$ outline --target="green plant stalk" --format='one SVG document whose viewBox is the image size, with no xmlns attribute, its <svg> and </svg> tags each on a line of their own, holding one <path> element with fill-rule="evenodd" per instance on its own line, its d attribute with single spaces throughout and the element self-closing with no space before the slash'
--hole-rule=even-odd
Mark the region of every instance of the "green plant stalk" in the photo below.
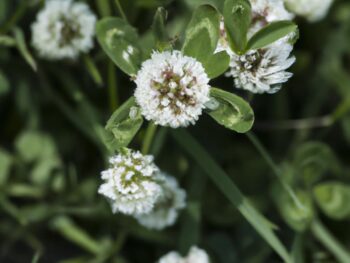
<svg viewBox="0 0 350 263">
<path fill-rule="evenodd" d="M 111 13 L 111 8 L 109 0 L 99 0 L 97 1 L 96 2 L 97 8 L 101 17 L 105 17 L 113 15 Z"/>
<path fill-rule="evenodd" d="M 141 152 L 144 154 L 148 154 L 150 150 L 157 128 L 157 125 L 152 122 L 149 122 L 146 132 L 144 140 L 142 146 Z"/>
<path fill-rule="evenodd" d="M 87 69 L 95 83 L 99 86 L 101 86 L 103 85 L 103 81 L 99 71 L 95 63 L 91 57 L 90 55 L 86 54 L 83 57 L 84 62 Z"/>
<path fill-rule="evenodd" d="M 100 140 L 91 130 L 81 119 L 72 108 L 67 105 L 65 101 L 58 95 L 56 91 L 52 88 L 45 75 L 42 71 L 39 71 L 39 78 L 41 82 L 41 85 L 38 85 L 42 88 L 43 92 L 47 94 L 58 108 L 74 126 L 95 144 L 100 151 L 101 149 L 101 153 L 105 154 L 105 149 Z"/>
<path fill-rule="evenodd" d="M 293 190 L 289 185 L 283 178 L 283 176 L 279 168 L 275 163 L 272 158 L 255 135 L 254 133 L 250 132 L 246 133 L 246 134 L 248 138 L 252 143 L 272 170 L 274 174 L 275 175 L 282 186 L 295 203 L 297 207 L 304 210 L 305 208 L 303 204 L 302 204 Z"/>
<path fill-rule="evenodd" d="M 184 130 L 172 131 L 172 135 L 177 142 L 198 164 L 207 175 L 216 185 L 221 191 L 239 211 L 243 216 L 255 229 L 284 261 L 284 262 L 291 263 L 292 261 L 291 257 L 285 247 L 272 230 L 272 228 L 267 219 L 255 209 L 245 197 L 226 173 L 215 161 L 209 154 L 189 133 Z"/>
<path fill-rule="evenodd" d="M 304 241 L 303 238 L 303 234 L 301 233 L 296 233 L 296 235 L 293 242 L 292 248 L 292 252 L 293 262 L 296 263 L 304 263 L 303 250 L 303 245 Z"/>
<path fill-rule="evenodd" d="M 122 18 L 126 21 L 128 21 L 124 11 L 120 3 L 120 0 L 115 0 L 116 5 L 119 12 Z"/>
<path fill-rule="evenodd" d="M 118 107 L 118 102 L 117 83 L 116 77 L 115 66 L 113 62 L 109 60 L 108 65 L 108 84 L 109 100 L 110 108 L 111 112 L 114 112 Z"/>
<path fill-rule="evenodd" d="M 311 225 L 311 229 L 315 237 L 333 254 L 338 261 L 340 263 L 349 263 L 350 261 L 350 255 L 348 251 L 344 248 L 342 244 L 340 244 L 338 240 L 335 239 L 332 235 L 319 220 L 315 220 Z"/>
<path fill-rule="evenodd" d="M 0 34 L 6 34 L 13 26 L 17 24 L 17 23 L 22 17 L 24 15 L 29 3 L 29 1 L 20 1 L 20 3 L 17 8 L 15 12 L 12 16 L 0 29 Z"/>
</svg>

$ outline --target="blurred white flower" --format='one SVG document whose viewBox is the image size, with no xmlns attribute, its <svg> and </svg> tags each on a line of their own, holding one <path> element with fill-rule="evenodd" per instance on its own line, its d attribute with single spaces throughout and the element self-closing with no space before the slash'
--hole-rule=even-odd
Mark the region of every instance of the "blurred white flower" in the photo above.
<svg viewBox="0 0 350 263">
<path fill-rule="evenodd" d="M 193 58 L 182 55 L 180 51 L 175 51 L 169 52 L 167 51 L 162 53 L 154 52 L 149 60 L 144 61 L 141 69 L 138 73 L 135 80 L 137 87 L 135 91 L 136 100 L 141 108 L 143 114 L 147 120 L 150 120 L 159 125 L 173 127 L 171 128 L 185 127 L 196 122 L 201 114 L 205 104 L 209 99 L 209 79 L 201 63 Z"/>
<path fill-rule="evenodd" d="M 331 5 L 333 2 L 333 0 L 285 0 L 285 2 L 288 8 L 289 9 L 297 15 L 305 17 L 305 18 L 311 22 L 315 22 L 320 20 L 324 18 L 327 14 Z"/>
<path fill-rule="evenodd" d="M 161 174 L 164 180 L 161 184 L 162 188 L 162 192 L 152 211 L 150 213 L 136 216 L 136 217 L 140 224 L 148 228 L 152 229 L 161 230 L 165 228 L 174 224 L 178 216 L 179 210 L 184 208 L 186 204 L 185 201 L 186 197 L 186 193 L 183 189 L 179 188 L 178 181 L 173 177 L 165 174 Z"/>
<path fill-rule="evenodd" d="M 234 79 L 235 87 L 253 92 L 254 93 L 275 93 L 281 88 L 282 84 L 288 80 L 293 74 L 285 71 L 295 62 L 295 57 L 290 55 L 293 48 L 290 44 L 284 42 L 280 42 L 271 45 L 265 48 L 250 51 L 246 54 L 241 56 L 234 54 L 231 55 L 230 69 L 226 74 L 226 76 L 232 76 Z"/>
<path fill-rule="evenodd" d="M 110 158 L 111 168 L 102 172 L 100 177 L 105 181 L 99 188 L 98 192 L 106 197 L 110 201 L 113 213 L 119 212 L 130 215 L 137 215 L 149 213 L 153 210 L 154 206 L 161 194 L 162 190 L 160 183 L 164 180 L 159 172 L 158 168 L 153 161 L 153 156 L 148 155 L 144 156 L 139 152 L 128 150 L 124 153 Z"/>
<path fill-rule="evenodd" d="M 41 57 L 54 60 L 59 59 L 75 59 L 79 54 L 88 52 L 93 46 L 93 38 L 95 30 L 96 17 L 85 3 L 79 2 L 74 3 L 72 0 L 47 0 L 44 10 L 41 10 L 37 16 L 37 20 L 32 25 L 32 44 L 38 52 Z"/>
<path fill-rule="evenodd" d="M 208 254 L 203 250 L 196 247 L 192 247 L 189 252 L 187 256 L 188 257 L 183 258 L 179 253 L 175 252 L 171 252 L 161 258 L 158 262 L 159 263 L 208 263 L 210 262 Z"/>
<path fill-rule="evenodd" d="M 250 0 L 252 7 L 252 24 L 249 33 L 250 37 L 251 36 L 269 23 L 284 20 L 292 20 L 294 17 L 294 15 L 286 10 L 283 0 Z"/>
<path fill-rule="evenodd" d="M 248 37 L 250 37 L 258 31 L 269 23 L 284 20 L 292 20 L 294 17 L 294 15 L 286 10 L 283 0 L 250 0 L 251 5 L 252 9 L 252 23 L 250 28 L 248 32 Z M 220 23 L 220 37 L 217 48 L 216 52 L 219 52 L 225 50 L 230 56 L 233 52 L 229 47 L 223 19 L 222 19 Z M 293 34 L 284 40 L 286 40 L 294 36 Z"/>
</svg>

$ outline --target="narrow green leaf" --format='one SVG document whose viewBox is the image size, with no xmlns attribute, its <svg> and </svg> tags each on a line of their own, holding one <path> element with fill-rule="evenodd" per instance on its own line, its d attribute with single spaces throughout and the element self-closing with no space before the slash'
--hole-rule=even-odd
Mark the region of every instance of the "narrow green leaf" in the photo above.
<svg viewBox="0 0 350 263">
<path fill-rule="evenodd" d="M 84 249 L 93 254 L 97 254 L 101 253 L 101 247 L 97 241 L 96 241 L 87 233 L 73 222 L 70 218 L 62 216 L 61 217 L 57 217 L 52 220 L 51 225 L 53 229 L 57 231 L 63 236 L 67 239 L 71 241 Z"/>
<path fill-rule="evenodd" d="M 221 167 L 213 159 L 209 154 L 189 133 L 184 130 L 180 130 L 171 132 L 177 142 L 197 163 L 201 167 L 205 173 L 229 200 L 233 204 L 234 204 L 244 217 L 267 242 L 285 262 L 292 262 L 289 254 L 284 246 L 272 230 L 271 225 L 267 223 L 268 221 L 263 215 L 259 213 L 243 195 L 234 183 Z"/>
<path fill-rule="evenodd" d="M 316 185 L 313 190 L 315 199 L 318 205 L 325 214 L 331 218 L 337 220 L 342 220 L 350 217 L 350 186 L 343 184 L 339 182 L 329 182 Z"/>
<path fill-rule="evenodd" d="M 17 47 L 19 51 L 28 64 L 31 66 L 34 71 L 37 71 L 37 66 L 35 61 L 29 51 L 26 44 L 23 31 L 20 29 L 16 27 L 13 31 L 14 31 L 14 35 L 16 42 Z"/>
<path fill-rule="evenodd" d="M 247 50 L 256 49 L 262 48 L 284 37 L 293 32 L 296 32 L 298 28 L 296 24 L 291 21 L 276 21 L 278 22 L 273 22 L 269 24 L 254 34 L 248 42 L 247 46 Z"/>
<path fill-rule="evenodd" d="M 254 113 L 252 109 L 248 103 L 238 96 L 220 89 L 215 88 L 211 88 L 211 96 L 214 100 L 213 104 L 217 103 L 219 105 L 214 105 L 212 110 L 207 113 L 220 124 L 229 129 L 240 133 L 244 133 L 250 130 L 254 122 Z"/>
<path fill-rule="evenodd" d="M 100 73 L 95 63 L 92 58 L 88 55 L 84 55 L 83 58 L 86 68 L 91 77 L 98 86 L 102 86 L 103 85 L 103 81 Z"/>
<path fill-rule="evenodd" d="M 186 254 L 191 246 L 198 244 L 200 240 L 201 212 L 201 199 L 204 193 L 205 188 L 207 180 L 202 177 L 202 173 L 201 169 L 197 168 L 192 173 L 187 189 L 187 205 L 185 210 L 183 214 L 182 221 L 181 230 L 179 240 L 179 245 L 178 245 L 180 253 Z"/>
<path fill-rule="evenodd" d="M 227 34 L 228 40 L 233 51 L 234 51 L 238 54 L 243 54 L 247 43 L 247 35 L 251 22 L 252 17 L 251 10 L 251 6 L 249 1 L 245 0 L 226 0 L 224 6 L 224 11 L 223 13 L 224 17 L 224 21 Z"/>
<path fill-rule="evenodd" d="M 346 248 L 337 240 L 335 238 L 323 225 L 320 221 L 315 220 L 312 225 L 312 229 L 313 233 L 318 240 L 333 254 L 339 263 L 349 263 L 350 261 L 350 255 L 348 249 Z"/>
<path fill-rule="evenodd" d="M 303 246 L 304 241 L 303 238 L 303 234 L 297 233 L 294 239 L 292 247 L 292 252 L 293 262 L 296 263 L 304 263 Z"/>
<path fill-rule="evenodd" d="M 224 51 L 217 53 L 210 57 L 208 61 L 206 62 L 204 66 L 206 70 L 207 76 L 211 79 L 215 78 L 225 73 L 229 66 L 230 62 L 230 58 L 228 54 Z"/>
<path fill-rule="evenodd" d="M 220 18 L 218 13 L 216 9 L 209 5 L 203 5 L 196 9 L 188 26 L 186 32 L 185 37 L 185 41 L 182 50 L 185 55 L 195 58 L 199 61 L 205 65 L 205 64 L 215 51 L 219 37 L 219 28 Z"/>
<path fill-rule="evenodd" d="M 103 49 L 106 53 L 120 69 L 129 75 L 133 75 L 137 73 L 138 70 L 141 63 L 141 51 L 138 44 L 139 40 L 138 34 L 135 29 L 131 26 L 124 20 L 120 18 L 116 18 L 108 17 L 109 18 L 104 18 L 97 23 L 96 28 L 96 32 L 98 40 Z"/>
<path fill-rule="evenodd" d="M 143 122 L 143 118 L 141 112 L 139 108 L 136 104 L 134 96 L 132 97 L 115 111 L 108 121 L 106 126 L 105 139 L 105 143 L 108 148 L 112 151 L 118 150 L 128 145 L 134 137 L 140 128 Z"/>
<path fill-rule="evenodd" d="M 1 45 L 3 46 L 12 47 L 16 45 L 16 40 L 13 38 L 9 36 L 4 35 L 0 35 L 0 47 Z"/>
</svg>

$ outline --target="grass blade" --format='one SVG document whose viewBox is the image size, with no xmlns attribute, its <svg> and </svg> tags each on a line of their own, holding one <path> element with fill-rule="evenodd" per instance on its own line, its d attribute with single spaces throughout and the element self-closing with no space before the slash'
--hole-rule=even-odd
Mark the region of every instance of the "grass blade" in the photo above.
<svg viewBox="0 0 350 263">
<path fill-rule="evenodd" d="M 339 263 L 349 263 L 350 261 L 350 255 L 348 251 L 341 245 L 323 225 L 320 221 L 315 220 L 312 225 L 311 227 L 312 231 L 315 236 L 337 259 Z"/>
<path fill-rule="evenodd" d="M 251 205 L 234 183 L 220 166 L 215 161 L 209 154 L 189 133 L 184 130 L 179 131 L 173 131 L 173 136 L 180 146 L 184 148 L 187 152 L 198 164 L 203 170 L 222 192 L 237 208 L 244 217 L 266 241 L 285 262 L 292 262 L 289 254 L 282 243 L 275 234 L 269 224 L 267 224 L 268 220 Z"/>
</svg>

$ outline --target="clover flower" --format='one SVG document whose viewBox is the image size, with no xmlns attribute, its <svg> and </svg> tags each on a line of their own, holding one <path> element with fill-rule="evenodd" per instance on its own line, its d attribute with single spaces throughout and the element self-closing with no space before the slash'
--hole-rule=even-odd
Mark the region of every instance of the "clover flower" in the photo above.
<svg viewBox="0 0 350 263">
<path fill-rule="evenodd" d="M 291 11 L 297 15 L 305 17 L 305 18 L 311 22 L 315 22 L 320 20 L 324 18 L 327 14 L 330 7 L 333 2 L 333 0 L 285 0 L 285 2 L 287 6 Z"/>
<path fill-rule="evenodd" d="M 32 26 L 32 44 L 38 52 L 41 57 L 54 60 L 67 58 L 70 59 L 75 59 L 79 54 L 88 52 L 93 46 L 93 38 L 95 29 L 96 17 L 85 3 L 79 2 L 74 3 L 72 0 L 51 0 L 47 1 L 44 9 L 37 14 L 37 19 Z"/>
<path fill-rule="evenodd" d="M 251 27 L 249 31 L 249 36 L 251 36 L 269 23 L 284 20 L 292 20 L 294 17 L 294 15 L 286 10 L 283 0 L 250 0 L 252 8 L 252 23 Z"/>
<path fill-rule="evenodd" d="M 260 48 L 262 49 L 248 51 L 245 55 L 241 55 L 231 54 L 230 70 L 226 74 L 226 76 L 233 76 L 236 88 L 242 89 L 250 91 L 254 93 L 274 93 L 281 89 L 282 83 L 286 82 L 293 74 L 285 71 L 295 62 L 295 57 L 290 55 L 293 48 L 290 44 L 280 42 L 271 45 L 265 48 Z"/>
<path fill-rule="evenodd" d="M 162 192 L 160 182 L 164 180 L 159 173 L 159 169 L 153 162 L 153 156 L 148 155 L 144 156 L 140 152 L 128 150 L 124 153 L 113 157 L 109 160 L 111 167 L 101 173 L 101 178 L 106 181 L 99 188 L 98 192 L 106 197 L 110 201 L 113 213 L 119 212 L 134 216 L 151 212 Z"/>
<path fill-rule="evenodd" d="M 191 248 L 189 253 L 188 253 L 187 257 L 183 258 L 179 253 L 175 252 L 171 252 L 161 258 L 158 262 L 159 263 L 208 263 L 210 262 L 209 257 L 205 251 L 194 246 L 194 247 Z"/>
<path fill-rule="evenodd" d="M 140 107 L 145 118 L 161 126 L 169 126 L 173 128 L 185 127 L 196 122 L 201 114 L 206 102 L 209 100 L 209 79 L 201 63 L 193 58 L 182 55 L 180 51 L 154 52 L 149 60 L 146 60 L 137 74 L 135 81 L 137 85 L 135 92 L 135 98 Z"/>
<path fill-rule="evenodd" d="M 184 208 L 186 204 L 185 205 L 186 192 L 180 188 L 179 188 L 177 180 L 174 177 L 164 174 L 161 176 L 165 179 L 161 184 L 162 188 L 162 192 L 158 200 L 155 204 L 153 209 L 150 213 L 136 216 L 137 219 L 140 224 L 148 228 L 153 229 L 160 230 L 172 225 L 175 223 L 178 216 L 179 210 Z"/>
</svg>

